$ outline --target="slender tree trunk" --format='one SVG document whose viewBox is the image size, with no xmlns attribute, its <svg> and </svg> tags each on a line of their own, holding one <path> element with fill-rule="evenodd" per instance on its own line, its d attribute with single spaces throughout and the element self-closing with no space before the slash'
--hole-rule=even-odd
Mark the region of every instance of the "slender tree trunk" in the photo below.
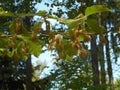
<svg viewBox="0 0 120 90">
<path fill-rule="evenodd" d="M 101 73 L 101 85 L 105 85 L 106 83 L 106 78 L 105 67 L 104 54 L 103 50 L 104 51 L 103 49 L 103 45 L 101 43 L 99 47 L 99 53 L 100 51 L 99 56 L 100 65 Z M 103 86 L 103 88 L 104 88 L 104 87 Z"/>
<path fill-rule="evenodd" d="M 106 45 L 106 53 L 107 65 L 107 69 L 109 78 L 109 82 L 110 90 L 114 90 L 113 79 L 112 65 L 111 62 L 110 52 L 109 43 L 108 36 L 106 36 L 106 39 L 108 43 Z"/>
<path fill-rule="evenodd" d="M 30 53 L 26 62 L 26 90 L 33 90 L 32 83 L 32 64 L 31 59 L 31 55 Z M 30 18 L 28 17 L 26 17 L 25 21 L 29 27 L 31 26 L 30 23 Z"/>
<path fill-rule="evenodd" d="M 98 86 L 99 84 L 99 75 L 98 64 L 97 51 L 96 38 L 96 36 L 94 35 L 92 35 L 91 44 L 91 60 L 92 58 L 91 62 L 92 60 L 92 64 L 93 78 L 93 83 L 94 87 Z"/>
<path fill-rule="evenodd" d="M 100 41 L 99 48 L 99 59 L 101 72 L 100 75 L 101 73 L 101 85 L 105 85 L 106 83 L 106 77 L 105 68 L 105 64 L 104 51 L 104 47 L 102 43 Z M 98 22 L 100 26 L 105 26 L 103 22 L 105 21 L 102 19 L 102 14 L 100 12 L 98 15 Z M 99 0 L 98 4 L 101 4 L 102 5 L 103 0 Z M 101 39 L 100 36 L 99 39 Z M 102 88 L 105 89 L 105 87 Z"/>
<path fill-rule="evenodd" d="M 32 83 L 32 69 L 31 58 L 31 54 L 30 56 L 29 54 L 28 59 L 26 62 L 26 90 L 33 90 Z"/>
<path fill-rule="evenodd" d="M 33 90 L 32 79 L 32 64 L 31 59 L 31 55 L 30 53 L 26 62 L 26 90 Z M 31 24 L 31 20 L 30 22 L 31 18 L 32 17 L 25 17 L 24 23 L 27 25 L 27 29 L 30 30 Z M 30 12 L 30 9 L 28 8 L 28 10 L 26 8 L 26 13 Z M 28 3 L 29 5 L 28 7 L 31 7 L 30 6 L 30 2 Z"/>
<path fill-rule="evenodd" d="M 105 85 L 106 81 L 105 74 L 106 76 L 105 71 L 105 65 L 104 56 L 103 49 L 103 45 L 100 44 L 100 60 L 101 72 L 101 81 L 103 85 L 104 83 Z"/>
</svg>

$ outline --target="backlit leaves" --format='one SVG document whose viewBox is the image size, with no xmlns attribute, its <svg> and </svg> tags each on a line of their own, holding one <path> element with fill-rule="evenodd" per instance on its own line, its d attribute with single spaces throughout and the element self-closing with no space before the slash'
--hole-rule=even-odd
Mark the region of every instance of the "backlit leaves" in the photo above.
<svg viewBox="0 0 120 90">
<path fill-rule="evenodd" d="M 28 32 L 23 23 L 22 19 L 20 18 L 16 18 L 16 20 L 14 20 L 10 23 L 9 28 L 10 31 L 9 31 L 11 34 L 16 33 L 18 34 L 23 33 L 27 33 Z"/>
<path fill-rule="evenodd" d="M 59 57 L 65 60 L 70 60 L 72 59 L 74 55 L 84 56 L 84 55 L 88 54 L 88 53 L 83 46 L 81 42 L 89 42 L 91 39 L 90 34 L 99 34 L 101 35 L 105 33 L 105 29 L 103 27 L 99 26 L 97 20 L 93 19 L 89 19 L 88 16 L 101 12 L 107 11 L 111 11 L 109 9 L 104 6 L 98 5 L 94 5 L 90 7 L 88 7 L 85 11 L 85 15 L 81 14 L 76 17 L 73 19 L 66 19 L 60 18 L 50 15 L 44 10 L 40 10 L 39 12 L 35 13 L 15 13 L 15 14 L 11 12 L 5 11 L 1 8 L 0 9 L 0 16 L 13 17 L 14 17 L 14 20 L 9 23 L 9 31 L 8 29 L 9 35 L 1 33 L 0 38 L 0 55 L 7 55 L 16 59 L 17 61 L 20 57 L 21 58 L 27 59 L 28 55 L 31 54 L 36 55 L 34 56 L 38 57 L 42 51 L 42 46 L 44 46 L 46 45 L 42 42 L 45 42 L 45 39 L 47 39 L 48 47 L 49 50 L 53 50 L 51 49 L 54 48 L 57 50 Z M 62 23 L 68 26 L 68 30 L 65 31 L 65 33 L 61 32 L 55 32 L 50 30 L 50 21 L 47 21 L 48 18 L 55 19 L 61 23 Z M 31 16 L 38 16 L 43 17 L 43 21 L 42 21 L 35 23 L 31 28 L 30 26 L 30 30 L 27 30 L 22 19 L 22 18 L 26 16 L 28 17 Z M 46 32 L 45 30 L 43 34 L 42 25 L 44 22 L 46 25 Z M 41 40 L 37 37 L 40 37 L 41 39 L 41 35 L 43 39 Z M 101 42 L 103 42 L 103 39 L 101 39 Z"/>
<path fill-rule="evenodd" d="M 2 8 L 0 6 L 0 16 L 11 17 L 18 17 L 31 16 L 43 16 L 43 17 L 47 15 L 47 12 L 45 10 L 41 10 L 37 13 L 14 13 L 7 11 L 6 11 Z"/>
<path fill-rule="evenodd" d="M 97 20 L 95 19 L 87 19 L 86 22 L 86 30 L 88 33 L 99 34 L 104 34 L 106 31 L 104 27 L 100 26 L 99 25 Z"/>
<path fill-rule="evenodd" d="M 99 5 L 92 5 L 94 6 L 88 7 L 86 8 L 85 12 L 85 16 L 87 16 L 87 17 L 94 14 L 107 11 L 111 12 L 112 11 L 105 6 Z"/>
<path fill-rule="evenodd" d="M 60 21 L 61 22 L 65 24 L 70 28 L 68 29 L 72 29 L 76 27 L 81 23 L 83 23 L 86 19 L 86 17 L 81 17 L 83 18 L 73 19 L 59 19 Z"/>
</svg>

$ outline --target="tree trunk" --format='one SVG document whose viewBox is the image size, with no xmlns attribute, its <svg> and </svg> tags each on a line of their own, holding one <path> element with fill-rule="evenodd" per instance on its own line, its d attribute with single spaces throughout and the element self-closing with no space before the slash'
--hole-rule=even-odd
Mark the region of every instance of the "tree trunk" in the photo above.
<svg viewBox="0 0 120 90">
<path fill-rule="evenodd" d="M 108 36 L 106 36 L 106 39 L 108 43 L 106 45 L 106 53 L 107 65 L 107 69 L 108 73 L 109 81 L 110 90 L 114 90 L 113 79 L 112 66 L 111 61 L 110 52 L 109 43 Z"/>
<path fill-rule="evenodd" d="M 29 53 L 28 58 L 26 62 L 26 90 L 33 90 L 32 79 L 32 66 L 31 57 L 31 53 L 30 55 Z M 27 26 L 27 28 L 30 32 L 31 22 L 32 24 L 31 20 L 31 17 L 26 17 L 24 18 L 24 22 Z M 27 13 L 31 12 L 30 8 L 31 2 L 32 1 L 27 2 L 28 1 L 24 2 L 28 5 L 27 6 L 25 6 L 29 8 L 24 11 Z"/>
<path fill-rule="evenodd" d="M 101 72 L 100 75 L 101 73 L 101 81 L 100 79 L 101 83 L 101 86 L 102 84 L 103 89 L 105 89 L 105 87 L 103 87 L 103 85 L 106 85 L 106 78 L 105 67 L 105 63 L 104 52 L 104 48 L 103 43 L 100 42 L 99 47 L 99 59 Z M 104 20 L 102 18 L 102 14 L 100 12 L 98 15 L 98 22 L 100 26 L 106 26 L 104 24 Z M 102 0 L 98 0 L 100 1 L 97 3 L 102 5 L 103 0 L 102 2 Z M 99 38 L 100 39 L 101 39 L 100 35 Z"/>
<path fill-rule="evenodd" d="M 26 62 L 26 90 L 33 90 L 32 83 L 32 67 L 31 58 L 31 54 L 30 56 L 29 54 L 28 59 Z"/>
<path fill-rule="evenodd" d="M 31 55 L 30 53 L 26 62 L 26 90 L 33 90 L 32 83 L 32 64 L 31 59 Z M 29 26 L 30 27 L 31 26 L 30 23 L 30 19 L 31 18 L 27 17 L 26 16 L 25 21 L 28 27 Z"/>
<path fill-rule="evenodd" d="M 94 87 L 98 86 L 99 84 L 99 75 L 98 64 L 97 51 L 96 38 L 96 36 L 94 35 L 92 35 L 91 44 L 91 58 L 92 64 L 93 78 L 93 83 Z"/>
<path fill-rule="evenodd" d="M 105 85 L 106 83 L 106 78 L 105 67 L 104 54 L 103 49 L 103 45 L 101 43 L 99 47 L 99 53 L 100 51 L 99 56 L 100 65 L 101 73 L 101 85 Z"/>
</svg>

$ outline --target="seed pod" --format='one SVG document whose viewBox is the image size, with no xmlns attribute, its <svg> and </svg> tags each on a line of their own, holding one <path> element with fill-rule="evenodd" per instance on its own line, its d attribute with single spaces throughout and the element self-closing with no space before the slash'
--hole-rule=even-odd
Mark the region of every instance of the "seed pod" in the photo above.
<svg viewBox="0 0 120 90">
<path fill-rule="evenodd" d="M 52 45 L 50 43 L 48 46 L 48 50 L 51 50 L 52 49 Z"/>
<path fill-rule="evenodd" d="M 15 40 L 17 39 L 17 35 L 15 34 L 11 37 Z"/>
<path fill-rule="evenodd" d="M 78 37 L 79 35 L 79 31 L 77 30 L 75 30 L 75 36 Z"/>
<path fill-rule="evenodd" d="M 15 33 L 19 33 L 18 32 L 21 28 L 21 24 L 22 26 L 21 22 L 17 22 L 16 25 L 15 29 Z"/>
<path fill-rule="evenodd" d="M 22 55 L 23 54 L 27 53 L 25 52 L 27 51 L 23 48 L 21 48 Z"/>
<path fill-rule="evenodd" d="M 107 42 L 106 38 L 105 37 L 101 37 L 100 42 L 102 44 L 106 44 Z"/>
<path fill-rule="evenodd" d="M 74 46 L 75 48 L 75 42 L 71 42 L 73 48 Z"/>
<path fill-rule="evenodd" d="M 88 35 L 85 35 L 84 40 L 85 42 L 89 42 L 91 39 L 92 38 Z"/>
<path fill-rule="evenodd" d="M 78 51 L 79 52 L 77 52 L 80 57 L 82 57 L 82 52 L 79 48 Z"/>
<path fill-rule="evenodd" d="M 13 41 L 9 41 L 11 42 L 8 42 L 8 47 L 12 48 L 15 47 L 15 43 Z"/>
<path fill-rule="evenodd" d="M 86 31 L 82 29 L 80 31 L 79 29 L 79 34 L 86 34 Z"/>
<path fill-rule="evenodd" d="M 16 62 L 17 60 L 18 62 L 19 58 L 17 51 L 14 51 L 13 57 Z"/>
<path fill-rule="evenodd" d="M 34 41 L 36 40 L 36 34 L 33 32 L 31 35 L 31 40 Z"/>
<path fill-rule="evenodd" d="M 62 52 L 60 52 L 59 55 L 60 58 L 64 58 L 64 53 Z"/>
<path fill-rule="evenodd" d="M 55 39 L 54 37 L 55 41 L 60 41 L 58 40 L 62 37 L 60 36 L 62 35 L 59 34 L 55 35 Z"/>
<path fill-rule="evenodd" d="M 49 43 L 50 45 L 53 41 L 51 38 L 49 41 Z"/>
</svg>

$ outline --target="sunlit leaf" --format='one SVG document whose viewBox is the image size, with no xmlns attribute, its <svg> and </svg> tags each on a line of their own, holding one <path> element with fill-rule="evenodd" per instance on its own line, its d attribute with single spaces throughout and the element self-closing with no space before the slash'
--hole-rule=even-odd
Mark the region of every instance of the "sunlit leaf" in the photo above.
<svg viewBox="0 0 120 90">
<path fill-rule="evenodd" d="M 85 35 L 80 35 L 79 37 L 79 41 L 85 41 Z"/>
<path fill-rule="evenodd" d="M 7 48 L 8 46 L 8 39 L 6 38 L 0 38 L 0 48 Z"/>
<path fill-rule="evenodd" d="M 73 19 L 59 19 L 59 21 L 67 25 L 68 25 L 69 29 L 77 28 L 78 25 L 83 22 L 88 18 L 85 17 L 81 17 L 83 18 Z"/>
<path fill-rule="evenodd" d="M 70 61 L 74 58 L 72 56 L 66 55 L 66 60 L 68 61 Z"/>
<path fill-rule="evenodd" d="M 72 57 L 77 54 L 77 49 L 76 49 L 72 46 L 71 42 L 66 40 L 62 40 L 62 42 L 63 50 L 61 50 L 64 54 L 64 59 L 67 60 L 72 60 Z"/>
<path fill-rule="evenodd" d="M 39 56 L 42 51 L 42 48 L 39 42 L 34 42 L 34 43 L 31 41 L 29 41 L 29 47 L 30 53 L 36 56 L 37 58 Z"/>
<path fill-rule="evenodd" d="M 92 5 L 94 6 L 87 7 L 87 9 L 85 11 L 85 16 L 89 16 L 93 14 L 99 13 L 99 12 L 112 11 L 105 6 L 101 5 Z"/>
<path fill-rule="evenodd" d="M 15 33 L 15 28 L 16 30 L 15 26 L 16 28 L 16 21 L 14 20 L 12 21 L 11 22 L 9 26 L 9 29 L 10 33 Z"/>
<path fill-rule="evenodd" d="M 94 34 L 104 34 L 106 31 L 104 27 L 100 26 L 99 25 L 97 20 L 95 19 L 87 19 L 86 22 L 86 31 Z"/>
<path fill-rule="evenodd" d="M 4 11 L 2 7 L 0 7 L 0 12 Z"/>
<path fill-rule="evenodd" d="M 33 27 L 32 26 L 32 30 L 36 33 L 38 33 L 42 30 L 41 29 L 42 22 L 39 22 L 35 23 Z"/>
<path fill-rule="evenodd" d="M 5 11 L 1 11 L 0 14 L 0 16 L 6 16 L 10 17 L 13 16 L 11 17 L 16 16 L 11 12 Z"/>
</svg>

